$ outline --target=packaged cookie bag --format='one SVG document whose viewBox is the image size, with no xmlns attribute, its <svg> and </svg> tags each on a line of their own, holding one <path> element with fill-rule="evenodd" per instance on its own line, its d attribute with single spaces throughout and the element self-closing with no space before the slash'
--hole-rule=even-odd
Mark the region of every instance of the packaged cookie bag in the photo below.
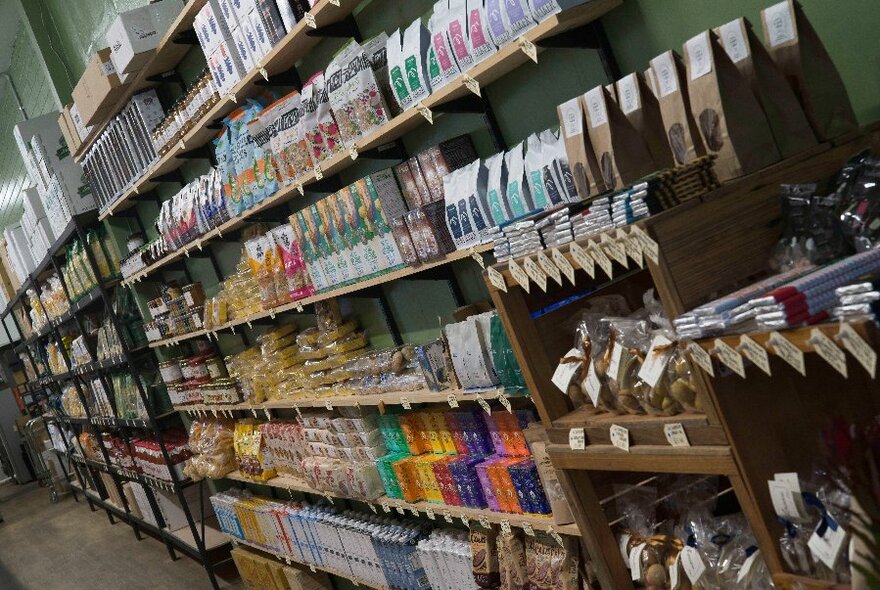
<svg viewBox="0 0 880 590">
<path fill-rule="evenodd" d="M 765 40 L 771 56 L 792 86 L 818 139 L 823 142 L 858 128 L 857 121 L 841 76 L 818 35 L 807 18 L 800 4 L 792 0 L 785 0 L 763 10 L 761 14 Z"/>
<path fill-rule="evenodd" d="M 767 119 L 748 82 L 738 70 L 720 44 L 717 35 L 710 31 L 704 31 L 685 42 L 684 48 L 688 87 L 691 103 L 691 108 L 707 150 L 718 157 L 713 166 L 720 181 L 724 181 L 754 172 L 779 160 L 780 156 Z"/>
<path fill-rule="evenodd" d="M 312 162 L 319 163 L 342 150 L 344 146 L 337 122 L 331 109 L 328 93 L 323 72 L 318 72 L 306 83 L 302 90 L 301 99 L 303 114 L 302 121 L 303 135 L 309 149 Z"/>
<path fill-rule="evenodd" d="M 768 120 L 774 139 L 782 157 L 788 157 L 817 144 L 816 137 L 792 87 L 787 80 L 753 30 L 750 22 L 742 17 L 723 25 L 716 30 L 722 45 L 733 63 L 750 84 Z"/>
<path fill-rule="evenodd" d="M 326 70 L 326 84 L 330 103 L 344 143 L 349 147 L 354 145 L 356 140 L 388 121 L 387 110 L 369 61 L 361 46 L 352 39 L 333 58 Z"/>
<path fill-rule="evenodd" d="M 685 75 L 685 66 L 679 55 L 670 49 L 651 60 L 651 70 L 666 136 L 677 165 L 686 164 L 707 153 L 691 109 L 690 97 Z"/>
</svg>

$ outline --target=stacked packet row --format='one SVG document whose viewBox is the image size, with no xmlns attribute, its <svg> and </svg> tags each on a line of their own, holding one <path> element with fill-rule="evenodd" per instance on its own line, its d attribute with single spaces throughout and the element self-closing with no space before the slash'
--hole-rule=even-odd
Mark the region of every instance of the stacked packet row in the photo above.
<svg viewBox="0 0 880 590">
<path fill-rule="evenodd" d="M 880 291 L 874 282 L 862 282 L 837 288 L 834 293 L 837 298 L 837 305 L 832 311 L 832 316 L 839 321 L 851 321 L 866 320 L 875 317 L 880 306 Z"/>
</svg>

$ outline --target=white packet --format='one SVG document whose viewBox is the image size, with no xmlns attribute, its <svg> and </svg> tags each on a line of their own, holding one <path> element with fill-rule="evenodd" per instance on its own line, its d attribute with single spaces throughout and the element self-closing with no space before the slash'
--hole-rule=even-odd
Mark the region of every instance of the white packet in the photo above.
<svg viewBox="0 0 880 590">
<path fill-rule="evenodd" d="M 506 12 L 504 9 L 504 0 L 486 0 L 485 7 L 485 14 L 487 15 L 489 32 L 493 41 L 496 46 L 500 47 L 510 41 L 512 37 L 511 28 L 506 16 Z"/>
<path fill-rule="evenodd" d="M 429 26 L 431 33 L 431 44 L 428 70 L 431 88 L 435 90 L 455 78 L 461 72 L 453 55 L 453 50 L 446 33 L 448 13 L 445 0 L 441 0 L 435 4 L 434 12 L 429 22 Z"/>
<path fill-rule="evenodd" d="M 476 65 L 497 52 L 497 48 L 490 35 L 488 19 L 482 0 L 466 0 L 469 46 L 471 55 L 473 59 L 473 65 Z"/>
<path fill-rule="evenodd" d="M 537 134 L 531 134 L 527 140 L 527 149 L 525 157 L 525 170 L 529 188 L 535 208 L 542 209 L 546 209 L 550 207 L 551 203 L 544 184 L 543 171 L 544 158 L 543 157 L 541 140 Z"/>
<path fill-rule="evenodd" d="M 470 45 L 468 31 L 468 24 L 466 6 L 466 0 L 449 0 L 449 8 L 447 14 L 447 31 L 449 40 L 451 44 L 456 61 L 460 70 L 464 72 L 471 68 L 474 62 L 470 50 Z"/>
<path fill-rule="evenodd" d="M 455 171 L 444 178 L 444 200 L 446 208 L 446 220 L 447 226 L 457 249 L 462 249 L 473 245 L 478 241 L 478 237 L 473 220 L 470 215 L 468 201 L 469 189 L 468 185 L 469 179 L 468 168 L 466 167 Z"/>
<path fill-rule="evenodd" d="M 562 153 L 559 152 L 560 138 L 552 129 L 548 129 L 539 134 L 542 146 L 543 168 L 543 176 L 546 193 L 550 201 L 554 206 L 564 202 L 572 201 L 570 190 L 575 187 L 565 185 L 563 165 L 568 166 L 565 157 L 564 142 L 562 146 Z M 574 182 L 569 170 L 569 179 Z M 559 161 L 561 154 L 563 161 Z"/>
<path fill-rule="evenodd" d="M 403 55 L 401 43 L 401 31 L 398 29 L 390 34 L 387 42 L 386 49 L 389 76 L 395 100 L 403 111 L 413 104 L 413 100 L 406 82 L 406 76 L 403 61 Z"/>
<path fill-rule="evenodd" d="M 487 186 L 486 190 L 487 200 L 487 207 L 494 220 L 495 225 L 499 225 L 513 218 L 504 195 L 506 184 L 506 171 L 504 161 L 504 153 L 500 152 L 487 159 L 484 164 L 487 171 Z"/>
<path fill-rule="evenodd" d="M 534 27 L 536 23 L 532 17 L 530 9 L 526 0 L 504 0 L 504 8 L 511 33 L 511 39 L 515 39 L 527 31 Z"/>
<path fill-rule="evenodd" d="M 528 184 L 525 179 L 525 172 L 523 156 L 523 143 L 522 141 L 505 154 L 504 162 L 507 172 L 507 182 L 505 196 L 510 210 L 514 218 L 519 218 L 534 209 Z"/>
<path fill-rule="evenodd" d="M 427 65 L 428 49 L 430 45 L 430 33 L 422 24 L 420 20 L 416 20 L 406 29 L 403 35 L 402 52 L 402 61 L 406 78 L 407 87 L 412 101 L 416 103 L 426 98 L 431 92 L 427 77 Z"/>
</svg>

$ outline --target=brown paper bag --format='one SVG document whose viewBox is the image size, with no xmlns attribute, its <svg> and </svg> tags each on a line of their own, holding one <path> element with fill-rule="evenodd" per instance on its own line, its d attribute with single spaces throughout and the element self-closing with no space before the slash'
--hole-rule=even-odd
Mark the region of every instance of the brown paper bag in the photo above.
<svg viewBox="0 0 880 590">
<path fill-rule="evenodd" d="M 684 65 L 679 55 L 670 49 L 651 60 L 651 68 L 655 85 L 655 93 L 658 99 L 667 140 L 677 164 L 681 166 L 707 154 L 706 150 L 691 110 L 690 99 L 686 82 Z"/>
<path fill-rule="evenodd" d="M 670 168 L 675 165 L 673 156 L 666 135 L 659 104 L 654 94 L 643 77 L 637 73 L 632 73 L 616 82 L 618 103 L 623 113 L 643 139 L 653 160 L 653 166 L 655 170 Z"/>
<path fill-rule="evenodd" d="M 639 133 L 622 112 L 619 106 L 602 86 L 598 86 L 582 96 L 590 142 L 596 155 L 603 180 L 609 189 L 623 188 L 655 170 L 653 160 L 645 142 Z"/>
<path fill-rule="evenodd" d="M 654 73 L 650 67 L 644 71 L 644 77 L 649 88 L 656 98 L 658 93 Z"/>
<path fill-rule="evenodd" d="M 767 119 L 748 83 L 730 59 L 713 32 L 705 31 L 687 41 L 684 46 L 686 68 L 692 111 L 704 142 L 709 152 L 718 156 L 714 166 L 719 180 L 723 181 L 750 173 L 774 163 L 780 159 Z"/>
<path fill-rule="evenodd" d="M 770 54 L 794 90 L 818 139 L 824 141 L 858 129 L 858 124 L 845 87 L 838 71 L 818 35 L 807 18 L 800 5 L 792 0 L 786 0 L 763 10 L 761 14 L 765 38 Z"/>
<path fill-rule="evenodd" d="M 725 50 L 740 72 L 749 82 L 768 120 L 774 139 L 782 157 L 786 158 L 817 144 L 816 138 L 804 112 L 793 90 L 773 61 L 763 44 L 757 37 L 748 21 L 742 17 L 719 27 L 716 31 Z"/>
<path fill-rule="evenodd" d="M 557 109 L 569 164 L 578 194 L 581 199 L 594 196 L 608 190 L 602 178 L 597 159 L 584 128 L 584 115 L 582 102 L 578 96 L 560 105 Z"/>
</svg>

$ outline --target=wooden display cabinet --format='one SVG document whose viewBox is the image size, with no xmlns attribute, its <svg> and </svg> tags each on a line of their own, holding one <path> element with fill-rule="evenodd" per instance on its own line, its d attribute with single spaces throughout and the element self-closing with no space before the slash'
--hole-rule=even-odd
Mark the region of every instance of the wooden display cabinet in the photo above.
<svg viewBox="0 0 880 590">
<path fill-rule="evenodd" d="M 573 408 L 569 399 L 550 381 L 556 366 L 574 342 L 573 327 L 565 323 L 603 295 L 621 295 L 634 310 L 641 307 L 644 290 L 653 287 L 670 318 L 767 273 L 767 262 L 782 230 L 779 184 L 821 181 L 832 177 L 851 156 L 872 143 L 875 134 L 865 132 L 818 146 L 751 175 L 736 179 L 709 193 L 637 223 L 658 244 L 659 258 L 641 270 L 629 259 L 629 269 L 615 261 L 611 280 L 597 265 L 592 279 L 575 261 L 567 246 L 558 248 L 576 269 L 574 285 L 564 278 L 561 286 L 548 279 L 547 293 L 531 283 L 528 294 L 513 278 L 506 262 L 492 267 L 504 276 L 506 291 L 494 286 L 486 273 L 486 281 L 551 442 L 549 451 L 603 588 L 618 590 L 634 586 L 603 505 L 611 482 L 640 481 L 654 473 L 723 475 L 734 492 L 770 570 L 779 583 L 789 583 L 778 548 L 779 528 L 766 485 L 775 472 L 792 471 L 807 473 L 817 463 L 820 432 L 826 418 L 834 414 L 852 418 L 878 413 L 880 397 L 876 383 L 850 357 L 848 382 L 805 344 L 808 377 L 802 377 L 772 354 L 772 378 L 750 366 L 746 381 L 716 365 L 716 379 L 696 369 L 704 414 L 686 413 L 668 417 L 600 413 L 590 407 Z M 663 425 L 681 423 L 690 446 L 673 448 L 667 440 Z M 609 429 L 613 423 L 629 430 L 630 448 L 628 453 L 611 445 Z M 585 428 L 585 450 L 574 450 L 568 445 L 571 428 Z M 858 330 L 877 345 L 874 330 L 862 325 Z M 844 385 L 848 394 L 838 395 Z"/>
</svg>

